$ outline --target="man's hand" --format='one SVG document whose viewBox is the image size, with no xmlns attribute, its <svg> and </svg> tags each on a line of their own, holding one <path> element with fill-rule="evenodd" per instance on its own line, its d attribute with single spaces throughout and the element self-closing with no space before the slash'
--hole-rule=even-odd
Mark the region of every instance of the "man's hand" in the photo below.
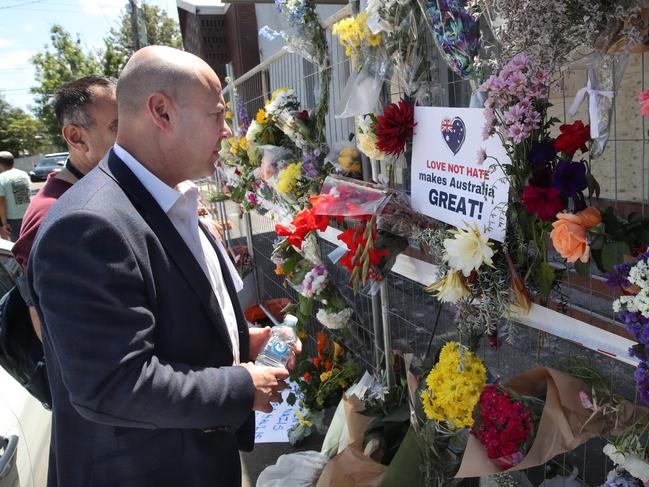
<svg viewBox="0 0 649 487">
<path fill-rule="evenodd" d="M 261 349 L 265 342 L 268 338 L 270 334 L 271 328 L 267 326 L 263 328 L 254 327 L 249 329 L 249 342 L 250 360 L 255 361 Z"/>
<path fill-rule="evenodd" d="M 247 369 L 251 376 L 255 390 L 253 409 L 261 412 L 270 413 L 273 409 L 270 403 L 277 403 L 282 402 L 281 391 L 287 387 L 285 380 L 289 374 L 287 370 L 283 368 L 279 368 L 256 365 L 250 362 L 241 364 L 241 366 Z"/>
<path fill-rule="evenodd" d="M 0 237 L 3 239 L 7 240 L 11 240 L 11 234 L 12 228 L 10 224 L 6 222 L 6 224 L 0 227 Z"/>
</svg>

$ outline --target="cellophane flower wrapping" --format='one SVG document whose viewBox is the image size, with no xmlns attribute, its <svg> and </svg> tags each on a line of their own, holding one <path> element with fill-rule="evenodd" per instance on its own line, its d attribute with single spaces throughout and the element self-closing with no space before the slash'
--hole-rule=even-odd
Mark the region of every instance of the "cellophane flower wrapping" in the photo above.
<svg viewBox="0 0 649 487">
<path fill-rule="evenodd" d="M 466 0 L 418 0 L 425 17 L 428 21 L 436 44 L 442 56 L 452 71 L 463 78 L 477 77 L 480 73 L 475 64 L 481 44 L 478 17 L 469 11 Z"/>
</svg>

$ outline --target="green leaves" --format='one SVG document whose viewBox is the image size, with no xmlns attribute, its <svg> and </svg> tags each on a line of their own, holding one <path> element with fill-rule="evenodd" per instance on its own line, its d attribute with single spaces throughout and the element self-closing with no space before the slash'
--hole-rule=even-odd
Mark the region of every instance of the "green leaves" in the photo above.
<svg viewBox="0 0 649 487">
<path fill-rule="evenodd" d="M 601 258 L 602 270 L 609 272 L 613 271 L 615 265 L 623 262 L 623 256 L 631 254 L 630 248 L 626 242 L 621 241 L 607 244 L 605 244 L 601 252 Z"/>
<path fill-rule="evenodd" d="M 590 277 L 590 263 L 583 263 L 579 260 L 578 259 L 575 263 L 575 268 L 578 274 L 583 277 L 587 279 Z"/>
<path fill-rule="evenodd" d="M 542 262 L 536 267 L 535 278 L 540 290 L 542 303 L 547 304 L 550 293 L 552 289 L 555 278 L 555 269 L 547 262 Z"/>
</svg>

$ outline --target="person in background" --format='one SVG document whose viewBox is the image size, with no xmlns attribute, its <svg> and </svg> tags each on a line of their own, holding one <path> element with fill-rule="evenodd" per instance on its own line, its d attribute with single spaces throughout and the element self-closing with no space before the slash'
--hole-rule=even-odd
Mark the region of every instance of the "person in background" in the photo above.
<svg viewBox="0 0 649 487">
<path fill-rule="evenodd" d="M 16 241 L 19 235 L 24 215 L 30 202 L 30 180 L 29 176 L 26 172 L 14 167 L 14 157 L 9 151 L 1 151 L 0 157 L 0 237 L 7 240 Z"/>
<path fill-rule="evenodd" d="M 26 210 L 19 236 L 12 249 L 16 261 L 26 270 L 34 239 L 43 220 L 54 203 L 74 184 L 97 165 L 115 142 L 118 122 L 117 118 L 116 79 L 102 76 L 86 76 L 62 85 L 56 93 L 54 100 L 54 109 L 64 139 L 68 148 L 69 155 L 64 168 L 59 172 L 50 174 L 45 184 L 33 199 Z M 30 305 L 30 312 L 35 331 L 41 340 L 40 322 L 34 308 Z"/>
</svg>

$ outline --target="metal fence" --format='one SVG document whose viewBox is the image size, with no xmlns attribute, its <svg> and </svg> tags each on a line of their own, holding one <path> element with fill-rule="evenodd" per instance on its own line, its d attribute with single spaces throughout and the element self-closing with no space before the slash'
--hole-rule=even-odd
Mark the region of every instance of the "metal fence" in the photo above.
<svg viewBox="0 0 649 487">
<path fill-rule="evenodd" d="M 355 310 L 356 320 L 348 345 L 365 370 L 376 371 L 384 366 L 384 351 L 398 348 L 424 355 L 449 340 L 458 339 L 452 306 L 443 306 L 423 290 L 421 277 L 405 271 L 390 272 L 377 295 L 355 294 L 347 283 L 348 277 L 341 269 L 328 263 L 328 269 Z M 643 118 L 635 116 L 635 96 L 645 85 L 645 53 L 632 57 L 615 103 L 611 135 L 605 155 L 593 162 L 593 171 L 602 178 L 602 186 L 613 206 L 633 208 L 645 214 L 647 202 L 649 173 L 646 158 L 647 136 Z M 496 349 L 483 341 L 480 352 L 490 370 L 506 378 L 538 365 L 555 366 L 567 357 L 582 356 L 610 378 L 611 391 L 636 401 L 633 365 L 598 352 L 597 347 L 586 348 L 573 339 L 569 340 L 539 331 L 533 327 L 515 323 L 516 338 L 512 344 L 502 343 Z M 280 52 L 228 86 L 225 91 L 226 98 L 234 100 L 232 86 L 236 86 L 239 101 L 253 117 L 274 89 L 284 86 L 294 87 L 305 108 L 315 108 L 314 80 L 317 75 L 313 66 L 296 54 Z M 568 315 L 580 321 L 565 321 L 565 325 L 588 324 L 613 333 L 612 337 L 627 336 L 621 324 L 616 321 L 610 304 L 616 295 L 603 287 L 601 276 L 594 272 L 588 280 L 569 271 L 554 297 L 559 313 L 551 315 L 560 322 Z M 297 293 L 283 284 L 283 278 L 276 276 L 270 257 L 276 237 L 273 220 L 257 215 L 243 219 L 243 230 L 233 232 L 232 237 L 246 239 L 253 253 L 258 297 L 262 300 L 284 297 L 297 301 Z M 577 467 L 582 485 L 601 485 L 613 464 L 602 454 L 603 440 L 593 440 L 574 451 L 556 458 L 547 466 L 527 473 L 536 486 L 548 476 L 549 467 L 566 473 Z M 330 106 L 334 107 L 341 95 L 350 70 L 349 62 L 336 39 L 332 39 L 330 26 L 353 11 L 348 6 L 324 23 L 331 52 L 332 84 Z M 438 64 L 442 102 L 450 106 L 468 106 L 470 91 L 467 83 L 454 77 L 443 64 Z M 582 72 L 565 75 L 553 85 L 552 98 L 557 114 L 566 121 L 566 109 L 577 89 L 584 85 Z M 329 144 L 346 140 L 354 128 L 353 119 L 335 119 L 331 108 L 327 121 L 327 140 Z M 323 256 L 334 248 L 335 239 L 322 238 L 320 242 Z M 224 218 L 237 219 L 236 211 L 227 211 L 224 204 L 219 213 Z M 409 175 L 404 164 L 399 179 L 407 190 Z M 402 94 L 389 83 L 386 90 L 393 100 Z M 307 326 L 311 336 L 322 327 L 314 320 Z M 556 255 L 553 262 L 558 268 L 566 265 Z M 375 172 L 382 168 L 375 164 Z M 621 128 L 620 117 L 625 121 Z"/>
</svg>

